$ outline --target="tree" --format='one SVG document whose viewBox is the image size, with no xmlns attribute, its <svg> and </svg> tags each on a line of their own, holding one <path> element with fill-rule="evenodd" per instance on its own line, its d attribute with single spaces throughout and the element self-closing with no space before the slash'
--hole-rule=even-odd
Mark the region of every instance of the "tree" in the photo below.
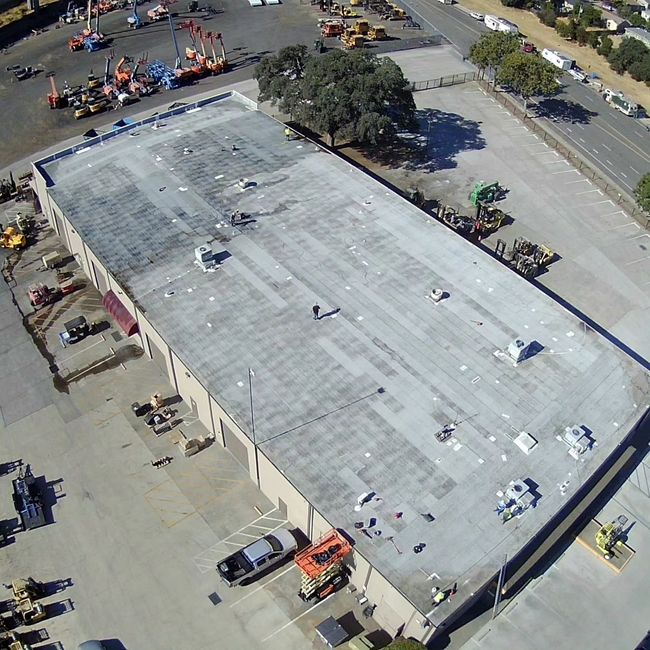
<svg viewBox="0 0 650 650">
<path fill-rule="evenodd" d="M 556 19 L 557 17 L 554 4 L 549 1 L 544 3 L 541 9 L 538 13 L 538 17 L 541 22 L 546 25 L 550 27 L 556 27 Z"/>
<path fill-rule="evenodd" d="M 545 60 L 527 55 L 521 52 L 514 52 L 506 57 L 499 71 L 497 78 L 498 82 L 511 88 L 524 99 L 524 107 L 532 96 L 551 96 L 557 93 L 560 87 L 556 80 L 557 74 L 557 69 Z"/>
<path fill-rule="evenodd" d="M 345 138 L 365 143 L 375 144 L 395 134 L 397 128 L 415 128 L 415 105 L 410 88 L 399 66 L 388 58 L 380 59 L 366 50 L 335 50 L 323 56 L 310 55 L 303 46 L 293 46 L 263 59 L 255 73 L 260 89 L 260 101 L 268 100 L 290 115 L 293 120 L 313 130 L 327 135 L 333 147 L 337 139 Z"/>
<path fill-rule="evenodd" d="M 611 51 L 607 58 L 611 68 L 617 73 L 622 74 L 635 62 L 643 61 L 650 52 L 650 49 L 637 39 L 627 37 L 623 39 L 619 47 Z"/>
<path fill-rule="evenodd" d="M 299 85 L 303 77 L 308 57 L 308 51 L 306 45 L 293 45 L 281 49 L 276 56 L 265 56 L 256 68 L 255 73 L 259 88 L 259 101 L 270 101 L 284 113 L 292 115 L 300 103 Z"/>
<path fill-rule="evenodd" d="M 602 56 L 608 57 L 611 52 L 613 48 L 613 42 L 611 38 L 607 35 L 603 35 L 601 39 L 600 44 L 597 49 L 597 53 Z"/>
<path fill-rule="evenodd" d="M 600 44 L 600 35 L 596 32 L 589 32 L 588 35 L 587 42 L 591 48 L 595 49 L 599 48 Z"/>
<path fill-rule="evenodd" d="M 411 639 L 407 639 L 403 637 L 396 637 L 392 642 L 387 648 L 387 650 L 426 650 L 426 648 L 423 644 L 418 641 Z"/>
<path fill-rule="evenodd" d="M 517 36 L 500 32 L 485 34 L 471 46 L 469 54 L 470 61 L 476 65 L 480 70 L 488 70 L 497 73 L 504 60 L 509 54 L 519 51 L 520 47 L 520 42 Z"/>
<path fill-rule="evenodd" d="M 585 27 L 578 25 L 576 32 L 576 39 L 579 45 L 586 45 L 588 38 L 588 33 Z"/>
<path fill-rule="evenodd" d="M 570 40 L 576 40 L 577 24 L 571 17 L 568 21 L 557 21 L 556 28 L 558 35 L 563 38 Z"/>
<path fill-rule="evenodd" d="M 579 23 L 584 27 L 588 27 L 595 26 L 599 27 L 603 25 L 602 12 L 590 4 L 583 6 L 579 16 Z"/>
<path fill-rule="evenodd" d="M 645 81 L 646 83 L 650 82 L 650 52 L 645 58 L 640 61 L 636 61 L 629 66 L 628 71 L 632 78 L 638 81 Z"/>
<path fill-rule="evenodd" d="M 638 204 L 645 212 L 650 212 L 650 173 L 646 173 L 640 180 L 635 190 L 635 195 Z"/>
<path fill-rule="evenodd" d="M 632 26 L 637 27 L 646 28 L 648 25 L 648 21 L 641 16 L 639 13 L 634 13 L 629 16 L 628 21 Z"/>
</svg>

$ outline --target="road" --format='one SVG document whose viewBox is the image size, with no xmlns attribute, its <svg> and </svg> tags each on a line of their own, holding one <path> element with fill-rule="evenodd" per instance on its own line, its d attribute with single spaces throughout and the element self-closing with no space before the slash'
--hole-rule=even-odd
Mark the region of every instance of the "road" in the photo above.
<svg viewBox="0 0 650 650">
<path fill-rule="evenodd" d="M 562 91 L 558 97 L 540 101 L 541 117 L 535 118 L 544 122 L 583 155 L 589 163 L 628 192 L 634 189 L 642 175 L 650 171 L 650 135 L 642 122 L 628 117 L 608 106 L 593 89 L 565 75 L 562 79 Z M 484 25 L 456 6 L 443 4 L 434 0 L 407 0 L 402 2 L 418 22 L 426 29 L 435 29 L 442 33 L 463 55 L 467 55 L 473 42 L 483 34 L 489 31 Z"/>
</svg>

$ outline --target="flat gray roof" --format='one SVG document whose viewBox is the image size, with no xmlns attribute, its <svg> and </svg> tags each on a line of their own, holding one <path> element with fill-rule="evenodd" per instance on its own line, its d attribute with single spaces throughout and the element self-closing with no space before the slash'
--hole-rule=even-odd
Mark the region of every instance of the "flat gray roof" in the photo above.
<svg viewBox="0 0 650 650">
<path fill-rule="evenodd" d="M 648 376 L 641 366 L 524 280 L 368 176 L 308 141 L 284 139 L 283 125 L 232 97 L 164 121 L 157 130 L 148 125 L 42 166 L 52 180 L 51 195 L 87 243 L 140 306 L 171 347 L 244 430 L 249 430 L 248 367 L 253 368 L 256 436 L 262 450 L 330 522 L 356 536 L 358 549 L 425 613 L 431 609 L 431 587 L 458 584 L 456 599 L 432 612 L 434 622 L 445 618 L 499 569 L 505 553 L 511 558 L 562 506 L 617 445 L 648 406 Z M 504 524 L 494 510 L 510 481 L 521 478 L 538 485 L 537 507 Z M 566 426 L 586 424 L 598 444 L 576 462 L 559 438 Z M 541 352 L 515 367 L 501 352 L 517 337 L 543 345 Z M 206 273 L 194 263 L 194 247 L 209 241 L 224 261 L 217 271 Z M 513 439 L 524 430 L 539 442 L 528 456 Z M 228 217 L 235 209 L 251 214 L 253 223 L 231 228 Z M 460 423 L 447 442 L 436 441 L 435 433 L 454 420 Z M 354 529 L 354 522 L 377 519 L 369 538 Z M 450 296 L 437 306 L 426 297 L 433 287 L 445 290 Z M 354 511 L 358 495 L 374 491 L 379 498 Z M 323 314 L 338 311 L 315 322 L 310 309 L 317 302 Z M 243 191 L 237 181 L 243 177 L 256 184 Z"/>
</svg>

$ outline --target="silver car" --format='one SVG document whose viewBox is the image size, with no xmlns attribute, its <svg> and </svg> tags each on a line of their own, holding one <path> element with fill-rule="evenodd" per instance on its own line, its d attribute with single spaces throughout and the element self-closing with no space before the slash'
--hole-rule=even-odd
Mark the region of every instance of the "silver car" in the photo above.
<svg viewBox="0 0 650 650">
<path fill-rule="evenodd" d="M 296 551 L 297 547 L 297 542 L 293 534 L 288 529 L 280 529 L 257 540 L 227 557 L 217 565 L 217 571 L 224 582 L 230 587 L 250 582 L 256 576 Z"/>
</svg>

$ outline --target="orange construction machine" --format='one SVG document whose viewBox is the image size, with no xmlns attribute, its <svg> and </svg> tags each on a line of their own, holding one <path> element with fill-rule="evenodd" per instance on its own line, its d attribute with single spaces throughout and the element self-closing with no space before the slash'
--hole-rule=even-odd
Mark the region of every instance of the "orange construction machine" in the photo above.
<svg viewBox="0 0 650 650">
<path fill-rule="evenodd" d="M 206 65 L 211 74 L 214 75 L 222 73 L 226 71 L 228 67 L 228 63 L 223 39 L 221 33 L 208 32 L 206 35 L 206 39 L 210 41 L 211 46 L 212 56 L 207 58 Z M 221 48 L 221 56 L 217 57 L 215 50 L 215 40 L 219 41 Z"/>
<path fill-rule="evenodd" d="M 346 575 L 343 559 L 353 549 L 351 544 L 337 529 L 333 529 L 295 556 L 295 561 L 301 573 L 301 587 L 298 594 L 302 600 L 307 601 L 315 598 L 321 600 L 338 589 L 346 579 Z"/>
</svg>

